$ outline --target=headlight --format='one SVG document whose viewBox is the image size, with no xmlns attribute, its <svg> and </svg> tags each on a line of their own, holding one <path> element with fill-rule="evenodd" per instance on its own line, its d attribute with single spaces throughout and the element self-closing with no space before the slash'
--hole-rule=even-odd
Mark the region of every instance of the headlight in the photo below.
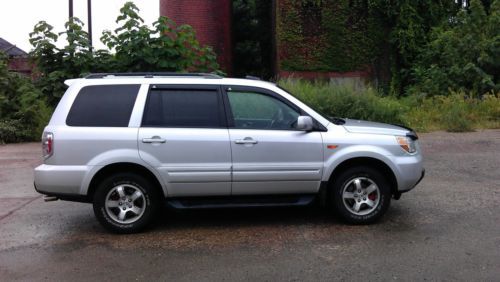
<svg viewBox="0 0 500 282">
<path fill-rule="evenodd" d="M 411 137 L 403 136 L 396 136 L 396 139 L 401 148 L 408 153 L 412 154 L 416 152 L 416 146 L 415 141 L 410 138 Z"/>
</svg>

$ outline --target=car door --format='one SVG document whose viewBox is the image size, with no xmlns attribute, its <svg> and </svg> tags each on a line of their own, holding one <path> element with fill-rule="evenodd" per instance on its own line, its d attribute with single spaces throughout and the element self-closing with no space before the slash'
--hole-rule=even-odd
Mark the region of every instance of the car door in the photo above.
<svg viewBox="0 0 500 282">
<path fill-rule="evenodd" d="M 221 95 L 220 86 L 208 85 L 183 86 L 167 85 L 152 85 L 149 91 L 138 136 L 138 145 L 141 158 L 159 171 L 165 181 L 169 197 L 187 196 L 230 195 L 231 187 L 231 155 L 229 138 Z"/>
<path fill-rule="evenodd" d="M 323 147 L 321 134 L 317 131 L 306 132 L 295 129 L 297 118 L 302 114 L 301 110 L 274 92 L 262 88 L 235 86 L 224 86 L 224 90 L 231 145 L 233 170 L 232 195 L 259 194 L 314 193 L 318 191 L 321 181 L 323 165 Z"/>
</svg>

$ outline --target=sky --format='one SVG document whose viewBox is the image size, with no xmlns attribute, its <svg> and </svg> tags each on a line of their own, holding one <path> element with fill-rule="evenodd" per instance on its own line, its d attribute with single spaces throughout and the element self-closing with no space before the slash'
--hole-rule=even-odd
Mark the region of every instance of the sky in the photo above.
<svg viewBox="0 0 500 282">
<path fill-rule="evenodd" d="M 64 23 L 68 20 L 69 8 L 69 0 L 3 0 L 0 6 L 0 37 L 6 40 L 27 52 L 33 48 L 29 42 L 29 33 L 33 31 L 35 24 L 42 20 L 53 26 L 56 33 L 64 31 Z M 123 6 L 126 0 L 92 0 L 92 20 L 93 46 L 99 49 L 105 48 L 99 39 L 103 30 L 114 30 L 117 26 L 115 21 L 119 13 L 119 9 Z M 159 17 L 159 0 L 134 0 L 135 5 L 140 9 L 139 15 L 143 18 L 146 24 L 151 25 Z M 87 0 L 73 0 L 74 4 L 74 16 L 77 17 L 85 23 L 84 29 L 87 30 Z M 57 46 L 63 46 L 64 42 L 59 42 Z"/>
</svg>

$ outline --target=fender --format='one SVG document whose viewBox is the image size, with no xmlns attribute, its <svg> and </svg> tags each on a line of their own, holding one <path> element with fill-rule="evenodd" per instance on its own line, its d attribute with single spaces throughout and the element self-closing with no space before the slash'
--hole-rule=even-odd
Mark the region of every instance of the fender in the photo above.
<svg viewBox="0 0 500 282">
<path fill-rule="evenodd" d="M 145 168 L 153 174 L 162 187 L 162 190 L 165 196 L 167 196 L 167 188 L 159 173 L 152 167 L 141 159 L 137 149 L 118 149 L 116 150 L 107 151 L 94 157 L 94 158 L 89 161 L 88 166 L 90 168 L 85 175 L 80 188 L 80 194 L 86 195 L 89 189 L 89 185 L 94 177 L 100 170 L 109 165 L 120 163 L 130 163 L 135 164 L 141 166 Z"/>
<path fill-rule="evenodd" d="M 386 164 L 392 171 L 395 176 L 399 186 L 399 177 L 398 172 L 390 158 L 391 153 L 388 151 L 380 147 L 369 145 L 353 145 L 342 148 L 329 156 L 325 159 L 324 168 L 324 172 L 323 176 L 322 181 L 329 181 L 330 178 L 334 170 L 342 163 L 350 159 L 357 158 L 372 158 L 380 161 Z"/>
</svg>

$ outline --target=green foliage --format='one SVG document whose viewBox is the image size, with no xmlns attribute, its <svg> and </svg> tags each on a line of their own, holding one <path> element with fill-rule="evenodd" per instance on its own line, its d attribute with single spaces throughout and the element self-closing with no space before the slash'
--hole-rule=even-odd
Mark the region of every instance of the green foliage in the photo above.
<svg viewBox="0 0 500 282">
<path fill-rule="evenodd" d="M 362 70 L 371 65 L 380 54 L 384 40 L 384 28 L 383 24 L 376 15 L 370 12 L 368 1 L 352 1 L 344 0 L 340 1 L 326 0 L 278 0 L 277 35 L 280 68 L 284 70 L 297 71 L 347 71 Z"/>
<path fill-rule="evenodd" d="M 390 123 L 405 124 L 403 114 L 406 110 L 405 105 L 401 103 L 396 99 L 391 97 L 381 97 L 374 89 L 370 88 L 359 91 L 356 90 L 354 86 L 348 85 L 339 85 L 323 82 L 312 82 L 303 80 L 285 79 L 278 82 L 279 85 L 288 90 L 299 99 L 327 116 L 369 120 Z"/>
<path fill-rule="evenodd" d="M 440 95 L 429 97 L 416 95 L 399 98 L 391 96 L 382 96 L 372 89 L 358 90 L 354 87 L 346 85 L 341 86 L 324 82 L 314 82 L 291 79 L 286 79 L 278 81 L 278 84 L 312 107 L 328 116 L 344 117 L 405 125 L 421 132 L 437 130 L 445 130 L 453 132 L 470 131 L 476 128 L 500 128 L 500 93 L 490 93 L 485 95 L 480 99 L 471 97 L 462 92 L 451 92 L 448 96 Z"/>
<path fill-rule="evenodd" d="M 401 96 L 412 82 L 411 69 L 417 61 L 422 48 L 429 42 L 429 32 L 434 27 L 454 16 L 462 5 L 461 1 L 436 0 L 402 1 L 376 0 L 335 1 L 331 0 L 278 0 L 277 37 L 280 68 L 284 70 L 309 71 L 337 71 L 341 72 L 371 69 L 380 86 L 395 96 Z M 314 15 L 307 15 L 308 11 L 315 11 Z"/>
<path fill-rule="evenodd" d="M 500 85 L 499 79 L 500 73 L 500 1 L 495 1 L 491 4 L 489 16 L 479 0 L 471 0 L 469 9 L 460 11 L 456 17 L 434 29 L 430 34 L 431 40 L 422 50 L 416 64 L 412 70 L 414 83 L 410 88 L 410 93 L 423 93 L 427 95 L 432 95 L 448 93 L 449 90 L 458 91 L 463 90 L 477 95 L 481 95 L 490 91 L 500 91 Z"/>
<path fill-rule="evenodd" d="M 176 71 L 182 72 L 195 71 L 205 72 L 218 71 L 218 66 L 215 55 L 210 47 L 200 45 L 196 39 L 194 30 L 190 26 L 184 25 L 178 26 L 172 21 L 165 17 L 160 17 L 153 25 L 153 29 L 144 24 L 138 9 L 132 2 L 128 2 L 120 9 L 121 13 L 115 21 L 121 26 L 113 31 L 104 31 L 100 40 L 109 48 L 105 50 L 93 50 L 89 44 L 87 32 L 83 28 L 83 24 L 78 18 L 73 18 L 65 24 L 66 31 L 57 34 L 53 32 L 53 27 L 45 22 L 38 22 L 30 36 L 30 41 L 34 48 L 31 53 L 40 75 L 35 83 L 47 97 L 51 105 L 55 105 L 66 89 L 63 83 L 65 79 L 80 77 L 91 72 Z M 66 38 L 67 43 L 65 47 L 61 48 L 56 47 L 55 43 L 61 36 Z"/>
<path fill-rule="evenodd" d="M 45 101 L 40 91 L 34 87 L 28 78 L 16 73 L 12 73 L 7 70 L 7 57 L 0 51 L 0 143 L 34 140 L 40 137 L 43 129 L 50 116 L 50 110 Z"/>
</svg>

